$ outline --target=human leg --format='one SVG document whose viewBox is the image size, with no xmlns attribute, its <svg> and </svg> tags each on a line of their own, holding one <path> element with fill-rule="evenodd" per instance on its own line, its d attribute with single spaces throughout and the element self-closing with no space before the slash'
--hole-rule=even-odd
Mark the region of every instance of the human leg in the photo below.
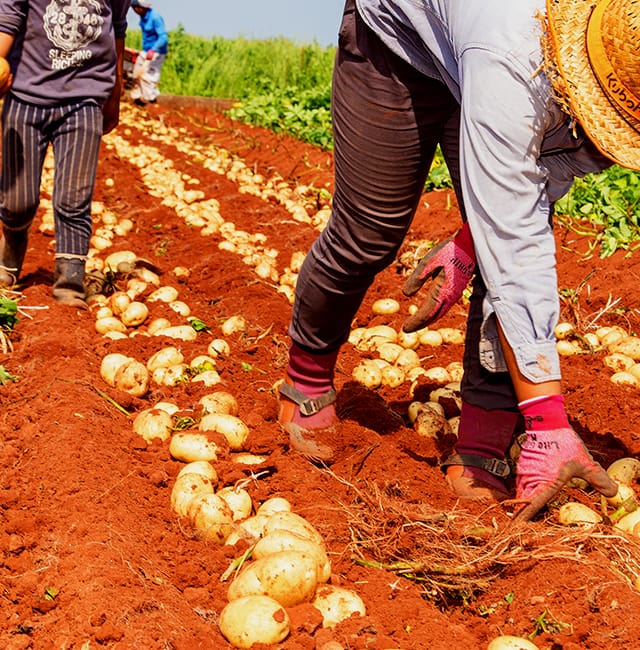
<svg viewBox="0 0 640 650">
<path fill-rule="evenodd" d="M 481 330 L 483 319 L 483 304 L 486 294 L 486 288 L 480 272 L 477 270 L 472 282 L 472 291 L 468 313 L 463 361 L 464 373 L 461 384 L 462 404 L 457 441 L 453 453 L 441 464 L 448 482 L 454 492 L 461 498 L 485 500 L 503 500 L 509 496 L 506 480 L 510 474 L 510 467 L 507 461 L 508 452 L 516 431 L 521 430 L 522 423 L 512 382 L 508 372 L 490 372 L 483 367 L 480 360 Z M 459 157 L 459 115 L 455 114 L 446 124 L 442 141 L 442 149 L 453 182 L 462 216 L 466 220 L 465 209 L 461 191 Z"/>
<path fill-rule="evenodd" d="M 412 220 L 441 131 L 442 124 L 455 108 L 455 101 L 443 84 L 420 74 L 396 57 L 373 35 L 359 18 L 352 3 L 348 3 L 340 34 L 340 44 L 334 69 L 332 106 L 335 147 L 335 186 L 332 215 L 326 228 L 314 243 L 300 271 L 289 332 L 295 346 L 310 355 L 330 358 L 334 364 L 339 349 L 348 336 L 351 322 L 376 274 L 393 261 Z M 333 365 L 329 374 L 333 378 Z"/>
<path fill-rule="evenodd" d="M 56 240 L 56 264 L 54 275 L 53 295 L 56 300 L 81 307 L 85 297 L 84 283 L 84 268 L 92 231 L 91 210 L 102 130 L 102 112 L 99 106 L 91 103 L 81 103 L 60 108 L 54 127 L 52 137 L 55 161 L 53 200 Z"/>
<path fill-rule="evenodd" d="M 46 109 L 20 102 L 9 95 L 4 98 L 2 112 L 2 173 L 0 177 L 0 216 L 3 236 L 0 242 L 0 286 L 13 286 L 19 278 L 27 248 L 29 229 L 38 208 L 42 167 L 48 144 L 43 128 L 46 117 Z"/>
</svg>

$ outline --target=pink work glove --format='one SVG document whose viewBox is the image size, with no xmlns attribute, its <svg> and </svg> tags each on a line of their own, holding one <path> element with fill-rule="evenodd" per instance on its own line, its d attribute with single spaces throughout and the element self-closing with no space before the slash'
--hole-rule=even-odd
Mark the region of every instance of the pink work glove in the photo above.
<svg viewBox="0 0 640 650">
<path fill-rule="evenodd" d="M 618 489 L 617 484 L 609 477 L 604 469 L 593 459 L 581 440 L 569 424 L 564 408 L 564 398 L 560 395 L 552 395 L 527 401 L 520 404 L 521 411 L 525 419 L 526 431 L 516 471 L 516 499 L 528 502 L 516 515 L 516 519 L 529 520 L 555 496 L 569 480 L 575 477 L 582 478 L 607 498 L 614 496 Z"/>
<path fill-rule="evenodd" d="M 154 58 L 155 54 L 154 50 L 151 49 L 147 51 L 146 56 L 147 60 L 151 60 Z"/>
<path fill-rule="evenodd" d="M 421 288 L 428 279 L 433 280 L 426 298 L 416 313 L 408 318 L 403 325 L 404 332 L 412 332 L 425 327 L 441 317 L 459 300 L 472 277 L 475 269 L 476 260 L 471 233 L 466 222 L 459 232 L 441 243 L 424 256 L 404 284 L 403 293 L 407 296 L 412 296 Z"/>
</svg>

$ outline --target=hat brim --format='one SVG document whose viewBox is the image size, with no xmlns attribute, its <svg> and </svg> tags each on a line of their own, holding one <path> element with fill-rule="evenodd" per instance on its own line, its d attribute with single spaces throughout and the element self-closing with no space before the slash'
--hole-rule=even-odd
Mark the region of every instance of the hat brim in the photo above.
<svg viewBox="0 0 640 650">
<path fill-rule="evenodd" d="M 564 98 L 572 115 L 576 118 L 587 135 L 604 156 L 623 166 L 635 170 L 640 170 L 640 123 L 631 116 L 620 113 L 617 107 L 608 99 L 592 69 L 586 47 L 586 32 L 589 19 L 598 0 L 547 0 L 547 25 L 553 51 L 556 80 L 551 74 L 553 86 Z"/>
</svg>

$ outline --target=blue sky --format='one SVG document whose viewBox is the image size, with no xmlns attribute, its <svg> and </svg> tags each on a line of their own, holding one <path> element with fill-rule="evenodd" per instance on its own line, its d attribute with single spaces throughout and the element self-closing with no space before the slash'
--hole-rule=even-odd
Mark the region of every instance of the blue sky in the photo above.
<svg viewBox="0 0 640 650">
<path fill-rule="evenodd" d="M 259 39 L 282 36 L 300 43 L 311 43 L 315 40 L 322 46 L 337 44 L 337 33 L 345 0 L 152 0 L 153 7 L 161 13 L 169 30 L 174 29 L 181 23 L 187 33 L 204 37 L 219 36 L 230 39 L 240 36 Z M 138 20 L 134 12 L 129 11 L 129 29 L 138 29 Z"/>
</svg>

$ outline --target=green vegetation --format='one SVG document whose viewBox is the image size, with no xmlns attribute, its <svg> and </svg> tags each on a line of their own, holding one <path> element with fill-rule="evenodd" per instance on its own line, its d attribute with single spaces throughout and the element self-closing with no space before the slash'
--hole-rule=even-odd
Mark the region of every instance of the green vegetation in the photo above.
<svg viewBox="0 0 640 650">
<path fill-rule="evenodd" d="M 290 134 L 301 140 L 329 150 L 333 147 L 330 110 L 331 82 L 335 48 L 297 44 L 284 38 L 260 40 L 208 38 L 189 36 L 180 28 L 170 33 L 170 53 L 164 65 L 161 86 L 163 93 L 238 99 L 237 105 L 228 112 L 232 118 L 275 131 Z M 635 251 L 640 245 L 640 181 L 638 173 L 614 166 L 606 171 L 577 180 L 569 194 L 555 204 L 557 219 L 565 227 L 592 238 L 592 252 L 596 250 L 601 257 L 609 256 L 618 250 Z M 426 190 L 451 187 L 451 178 L 439 150 L 426 183 Z M 132 28 L 127 37 L 127 46 L 140 49 L 140 31 Z"/>
</svg>

